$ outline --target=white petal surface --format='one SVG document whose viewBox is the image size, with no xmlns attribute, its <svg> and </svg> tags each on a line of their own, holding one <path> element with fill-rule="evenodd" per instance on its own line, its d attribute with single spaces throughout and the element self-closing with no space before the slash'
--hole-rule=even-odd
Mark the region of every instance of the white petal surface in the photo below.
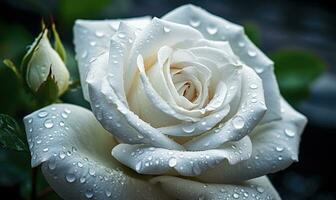
<svg viewBox="0 0 336 200">
<path fill-rule="evenodd" d="M 166 199 L 158 190 L 150 184 L 142 180 L 135 178 L 134 174 L 120 165 L 110 154 L 111 150 L 116 143 L 112 136 L 102 127 L 89 110 L 76 106 L 68 104 L 55 104 L 37 111 L 24 118 L 28 141 L 32 155 L 32 167 L 42 164 L 42 170 L 48 182 L 59 195 L 65 199 L 152 199 Z"/>
<path fill-rule="evenodd" d="M 266 106 L 269 108 L 264 116 L 263 123 L 278 119 L 280 118 L 280 94 L 273 70 L 273 62 L 260 51 L 246 36 L 241 26 L 234 24 L 226 20 L 213 15 L 198 7 L 191 5 L 186 5 L 178 8 L 165 15 L 162 19 L 174 22 L 191 26 L 200 31 L 205 38 L 212 40 L 223 40 L 229 42 L 233 51 L 244 63 L 255 70 L 259 75 L 263 81 L 263 86 L 267 97 L 266 100 Z"/>
<path fill-rule="evenodd" d="M 110 40 L 117 30 L 121 21 L 126 23 L 131 26 L 141 29 L 145 27 L 150 21 L 151 17 L 142 17 L 138 18 L 135 18 L 119 20 L 77 20 L 74 27 L 74 41 L 76 53 L 76 57 L 80 74 L 81 84 L 83 89 L 83 93 L 86 100 L 90 100 L 88 98 L 87 84 L 85 83 L 86 77 L 90 67 L 90 62 L 98 56 L 105 52 L 109 51 Z"/>
<path fill-rule="evenodd" d="M 117 160 L 141 174 L 167 174 L 176 171 L 179 175 L 188 176 L 197 176 L 205 171 L 218 165 L 224 160 L 227 160 L 233 166 L 238 163 L 249 158 L 251 154 L 252 150 L 251 142 L 248 136 L 236 142 L 229 142 L 221 146 L 217 149 L 202 151 L 183 151 L 171 150 L 160 148 L 154 148 L 147 145 L 138 145 L 120 144 L 113 148 L 112 154 Z"/>
<path fill-rule="evenodd" d="M 187 26 L 179 24 L 173 23 L 156 18 L 154 18 L 148 26 L 139 34 L 134 43 L 134 46 L 130 54 L 129 62 L 126 70 L 129 76 L 129 79 L 134 79 L 138 71 L 137 64 L 137 60 L 140 53 L 145 61 L 145 66 L 150 66 L 155 63 L 157 51 L 163 46 L 172 46 L 184 40 L 189 39 L 193 39 L 197 40 L 203 38 L 200 32 Z M 127 95 L 130 90 L 132 85 L 130 83 L 126 83 L 125 88 Z"/>
<path fill-rule="evenodd" d="M 221 165 L 208 171 L 201 175 L 200 179 L 207 182 L 226 183 L 228 182 L 245 180 L 257 177 L 263 175 L 276 172 L 287 167 L 295 161 L 298 161 L 298 154 L 300 138 L 304 127 L 307 121 L 305 117 L 289 106 L 288 103 L 283 100 L 281 101 L 282 111 L 282 120 L 278 120 L 257 127 L 249 136 L 251 137 L 253 149 L 251 158 L 245 161 L 243 161 L 234 166 L 224 163 Z"/>
<path fill-rule="evenodd" d="M 241 92 L 241 96 L 239 102 L 239 106 L 237 111 L 231 115 L 228 115 L 229 119 L 225 122 L 221 123 L 216 129 L 213 129 L 199 136 L 194 138 L 190 141 L 184 144 L 185 148 L 189 150 L 200 150 L 211 149 L 216 148 L 221 145 L 228 141 L 234 140 L 234 141 L 238 140 L 242 138 L 246 135 L 250 133 L 253 128 L 258 125 L 264 114 L 266 110 L 264 96 L 264 92 L 262 87 L 262 83 L 260 79 L 252 69 L 245 66 L 241 68 L 242 81 Z M 238 103 L 235 100 L 234 103 Z"/>
<path fill-rule="evenodd" d="M 160 186 L 160 187 L 166 194 L 170 195 L 171 199 L 189 200 L 193 199 L 206 200 L 215 199 L 213 200 L 230 199 L 237 199 L 254 200 L 258 199 L 267 200 L 279 200 L 281 199 L 276 191 L 270 182 L 265 176 L 247 181 L 241 183 L 233 184 L 206 184 L 195 181 L 180 178 L 176 177 L 166 176 L 161 176 L 153 179 L 150 181 L 152 182 Z"/>
</svg>

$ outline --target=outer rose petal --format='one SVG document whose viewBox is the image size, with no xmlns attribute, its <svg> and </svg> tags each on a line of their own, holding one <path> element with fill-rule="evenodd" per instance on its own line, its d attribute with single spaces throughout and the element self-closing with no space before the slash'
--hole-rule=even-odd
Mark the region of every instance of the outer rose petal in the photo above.
<svg viewBox="0 0 336 200">
<path fill-rule="evenodd" d="M 150 181 L 159 185 L 162 190 L 169 195 L 172 199 L 189 200 L 194 199 L 207 200 L 214 199 L 218 200 L 223 199 L 238 199 L 253 200 L 257 199 L 268 200 L 279 200 L 281 199 L 276 191 L 273 187 L 269 180 L 265 176 L 240 183 L 234 184 L 206 184 L 195 181 L 180 178 L 176 177 L 164 176 L 161 176 L 154 178 Z"/>
<path fill-rule="evenodd" d="M 154 186 L 145 181 L 135 178 L 136 175 L 126 169 L 110 155 L 110 151 L 116 143 L 112 136 L 101 126 L 90 111 L 80 107 L 68 104 L 56 104 L 44 108 L 29 115 L 24 118 L 28 141 L 32 155 L 32 167 L 42 164 L 42 170 L 47 180 L 56 192 L 64 199 L 145 199 L 166 199 L 164 195 Z"/>
<path fill-rule="evenodd" d="M 266 96 L 266 106 L 269 108 L 264 116 L 263 123 L 270 121 L 275 120 L 280 118 L 280 94 L 273 70 L 273 62 L 260 51 L 247 37 L 244 33 L 243 28 L 240 26 L 232 23 L 219 17 L 215 16 L 200 8 L 192 5 L 184 5 L 166 14 L 162 19 L 182 24 L 190 25 L 201 32 L 205 38 L 212 40 L 227 40 L 230 44 L 234 53 L 244 62 L 255 70 L 263 81 L 263 86 Z"/>
<path fill-rule="evenodd" d="M 112 154 L 117 160 L 133 169 L 139 173 L 144 174 L 165 174 L 176 171 L 179 174 L 185 176 L 198 176 L 203 172 L 218 165 L 223 161 L 228 161 L 230 165 L 234 165 L 250 157 L 252 150 L 251 142 L 248 136 L 236 142 L 229 142 L 216 149 L 201 151 L 185 151 L 171 150 L 160 148 L 154 148 L 147 145 L 136 145 L 120 144 L 113 148 Z"/>
<path fill-rule="evenodd" d="M 204 181 L 208 182 L 223 183 L 228 183 L 234 181 L 239 181 L 246 180 L 267 174 L 276 172 L 285 168 L 294 162 L 298 160 L 298 154 L 300 138 L 305 125 L 307 121 L 305 117 L 296 111 L 285 102 L 285 100 L 281 100 L 282 111 L 282 120 L 273 121 L 257 127 L 250 135 L 252 142 L 252 155 L 250 159 L 241 162 L 236 165 L 232 166 L 226 163 L 225 163 L 202 174 L 199 178 Z"/>
<path fill-rule="evenodd" d="M 110 38 L 114 35 L 118 28 L 121 21 L 125 22 L 131 26 L 142 29 L 150 22 L 150 17 L 139 17 L 141 18 L 136 18 L 117 20 L 101 20 L 97 21 L 93 20 L 77 20 L 74 27 L 74 39 L 76 54 L 76 60 L 78 61 L 81 83 L 83 89 L 83 93 L 86 100 L 89 100 L 87 84 L 86 83 L 87 72 L 89 71 L 90 66 L 89 64 L 91 60 L 105 52 L 108 51 L 110 43 Z"/>
</svg>

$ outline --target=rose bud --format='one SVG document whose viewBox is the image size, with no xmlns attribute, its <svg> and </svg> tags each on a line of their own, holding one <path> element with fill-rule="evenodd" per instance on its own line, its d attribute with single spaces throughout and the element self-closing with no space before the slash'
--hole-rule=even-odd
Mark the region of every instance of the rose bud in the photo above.
<svg viewBox="0 0 336 200">
<path fill-rule="evenodd" d="M 47 34 L 48 34 L 48 30 L 46 28 L 39 36 L 32 45 L 27 53 L 25 57 L 27 63 L 26 70 L 26 80 L 29 87 L 31 89 L 35 92 L 38 93 L 44 83 L 45 85 L 48 80 L 53 80 L 54 84 L 56 84 L 55 93 L 54 95 L 58 97 L 66 91 L 69 85 L 69 73 L 65 65 L 58 52 L 53 49 L 49 41 Z"/>
</svg>

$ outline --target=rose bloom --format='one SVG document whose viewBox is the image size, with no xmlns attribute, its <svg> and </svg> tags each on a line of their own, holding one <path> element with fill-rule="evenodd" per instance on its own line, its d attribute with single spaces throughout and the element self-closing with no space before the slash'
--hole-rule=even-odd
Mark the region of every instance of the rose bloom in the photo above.
<svg viewBox="0 0 336 200">
<path fill-rule="evenodd" d="M 190 5 L 186 5 L 172 11 L 160 19 L 147 17 L 122 20 L 105 20 L 101 21 L 77 20 L 74 29 L 76 56 L 78 63 L 84 95 L 91 105 L 92 111 L 74 105 L 64 104 L 54 104 L 33 113 L 24 118 L 34 168 L 42 163 L 42 170 L 51 187 L 64 199 L 199 199 L 281 199 L 265 175 L 284 169 L 298 159 L 298 149 L 300 136 L 306 123 L 306 118 L 297 112 L 281 97 L 273 70 L 273 62 L 268 58 L 247 38 L 242 27 L 208 13 L 200 8 Z"/>
</svg>

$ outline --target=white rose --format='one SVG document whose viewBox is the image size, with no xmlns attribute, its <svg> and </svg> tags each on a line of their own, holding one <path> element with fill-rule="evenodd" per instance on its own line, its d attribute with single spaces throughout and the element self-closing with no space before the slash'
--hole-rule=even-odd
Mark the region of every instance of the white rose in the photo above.
<svg viewBox="0 0 336 200">
<path fill-rule="evenodd" d="M 145 17 L 136 19 L 95 21 L 77 20 L 75 27 L 75 43 L 84 95 L 91 104 L 94 115 L 88 110 L 72 105 L 58 104 L 47 107 L 26 117 L 25 123 L 32 155 L 32 167 L 42 164 L 42 169 L 47 180 L 57 193 L 65 199 L 217 199 L 225 198 L 266 199 L 279 199 L 278 194 L 264 175 L 278 171 L 285 168 L 298 159 L 298 147 L 301 134 L 307 119 L 291 108 L 280 96 L 273 70 L 273 62 L 251 43 L 244 33 L 243 28 L 188 4 L 170 12 L 161 19 Z"/>
</svg>

